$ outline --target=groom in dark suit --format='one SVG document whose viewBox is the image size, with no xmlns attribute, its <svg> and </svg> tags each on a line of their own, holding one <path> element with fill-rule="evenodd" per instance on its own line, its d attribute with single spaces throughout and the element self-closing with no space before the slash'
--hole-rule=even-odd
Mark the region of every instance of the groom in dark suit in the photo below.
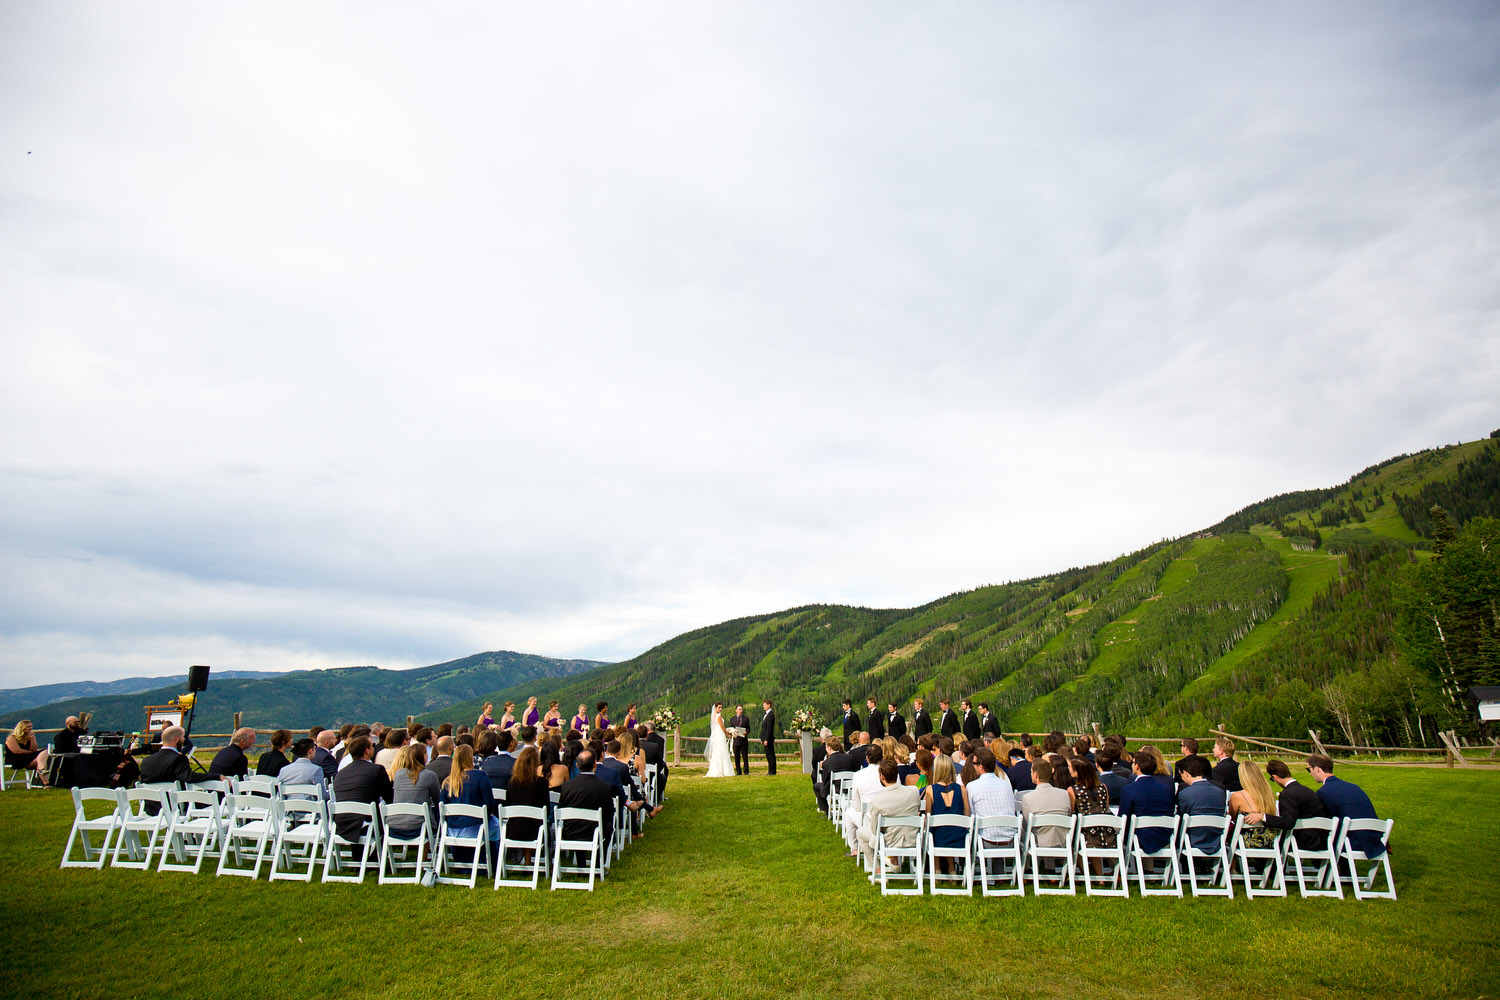
<svg viewBox="0 0 1500 1000">
<path fill-rule="evenodd" d="M 767 698 L 763 703 L 764 714 L 760 729 L 760 737 L 766 755 L 768 772 L 768 776 L 776 776 L 776 761 L 774 741 L 775 735 L 775 719 L 771 701 Z"/>
<path fill-rule="evenodd" d="M 737 705 L 735 715 L 725 724 L 731 728 L 741 728 L 745 734 L 734 736 L 731 741 L 731 745 L 736 775 L 749 775 L 748 736 L 748 731 L 750 727 L 750 721 L 744 710 L 744 705 Z"/>
</svg>

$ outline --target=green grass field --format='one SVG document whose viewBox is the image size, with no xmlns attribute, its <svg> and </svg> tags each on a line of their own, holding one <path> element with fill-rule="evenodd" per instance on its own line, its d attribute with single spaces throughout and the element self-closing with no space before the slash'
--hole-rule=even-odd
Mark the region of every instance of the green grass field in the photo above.
<svg viewBox="0 0 1500 1000">
<path fill-rule="evenodd" d="M 805 776 L 672 780 L 668 808 L 594 893 L 254 882 L 242 878 L 56 868 L 70 822 L 71 802 L 60 793 L 9 791 L 0 796 L 0 876 L 11 904 L 0 972 L 4 995 L 44 997 L 335 997 L 376 994 L 416 998 L 490 995 L 870 998 L 943 994 L 1005 997 L 1211 997 L 1476 996 L 1500 992 L 1500 951 L 1492 928 L 1500 909 L 1500 771 L 1345 768 L 1397 824 L 1392 844 L 1400 901 L 1297 899 L 883 898 L 842 854 L 839 837 L 814 809 Z"/>
</svg>

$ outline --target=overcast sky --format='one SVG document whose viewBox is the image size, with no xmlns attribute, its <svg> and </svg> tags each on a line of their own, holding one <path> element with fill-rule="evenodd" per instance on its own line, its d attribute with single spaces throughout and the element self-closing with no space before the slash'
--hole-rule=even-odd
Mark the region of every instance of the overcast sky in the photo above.
<svg viewBox="0 0 1500 1000">
<path fill-rule="evenodd" d="M 4 3 L 0 20 L 0 686 L 230 668 L 429 664 L 490 648 L 622 660 L 692 627 L 812 602 L 911 607 L 952 592 L 1092 563 L 1203 527 L 1268 494 L 1333 484 L 1394 453 L 1484 436 L 1500 422 L 1500 27 L 1492 4 L 1093 5 L 869 2 L 736 4 Z"/>
</svg>

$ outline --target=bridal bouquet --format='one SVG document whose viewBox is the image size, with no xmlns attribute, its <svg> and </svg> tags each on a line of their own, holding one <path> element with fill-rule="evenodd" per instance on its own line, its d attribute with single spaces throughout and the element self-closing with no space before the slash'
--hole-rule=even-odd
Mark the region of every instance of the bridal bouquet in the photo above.
<svg viewBox="0 0 1500 1000">
<path fill-rule="evenodd" d="M 809 706 L 804 706 L 795 712 L 791 721 L 791 729 L 796 732 L 805 731 L 817 732 L 821 727 L 822 721 L 817 710 Z"/>
<path fill-rule="evenodd" d="M 655 712 L 649 719 L 658 732 L 665 732 L 675 729 L 681 724 L 673 706 L 668 703 Z"/>
</svg>

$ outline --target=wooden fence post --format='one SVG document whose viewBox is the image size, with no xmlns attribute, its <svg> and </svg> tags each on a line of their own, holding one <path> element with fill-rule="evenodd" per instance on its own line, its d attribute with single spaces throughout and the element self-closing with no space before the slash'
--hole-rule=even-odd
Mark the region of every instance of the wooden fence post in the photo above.
<svg viewBox="0 0 1500 1000">
<path fill-rule="evenodd" d="M 409 714 L 406 718 L 406 724 L 409 731 L 415 719 L 415 716 Z"/>
<path fill-rule="evenodd" d="M 1468 767 L 1468 762 L 1463 755 L 1458 745 L 1455 731 L 1450 730 L 1439 734 L 1447 748 L 1450 755 L 1457 760 L 1459 764 Z"/>
<path fill-rule="evenodd" d="M 1318 731 L 1310 729 L 1308 731 L 1310 737 L 1318 754 L 1325 757 L 1329 755 L 1321 742 Z"/>
<path fill-rule="evenodd" d="M 1095 744 L 1096 747 L 1102 747 L 1103 740 L 1100 723 L 1094 722 L 1091 725 L 1093 731 Z"/>
<path fill-rule="evenodd" d="M 242 711 L 236 711 L 233 715 L 233 729 L 236 730 L 242 728 Z"/>
<path fill-rule="evenodd" d="M 673 754 L 672 763 L 677 766 L 681 761 L 681 732 L 680 727 L 674 727 L 673 734 Z"/>
</svg>

